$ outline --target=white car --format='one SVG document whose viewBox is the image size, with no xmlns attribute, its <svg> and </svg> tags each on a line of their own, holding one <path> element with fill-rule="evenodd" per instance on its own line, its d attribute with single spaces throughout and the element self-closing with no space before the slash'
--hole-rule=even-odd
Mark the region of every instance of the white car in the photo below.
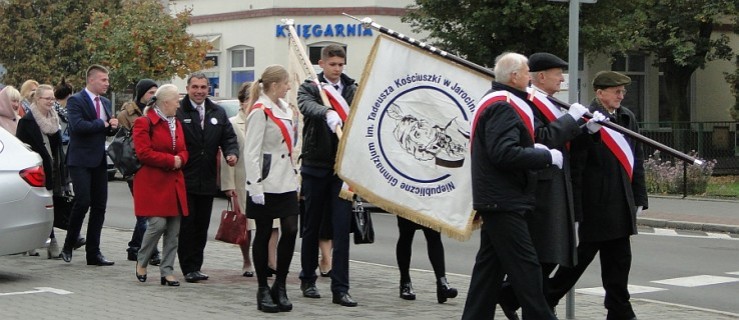
<svg viewBox="0 0 739 320">
<path fill-rule="evenodd" d="M 52 229 L 54 216 L 52 195 L 45 187 L 45 177 L 41 157 L 36 153 L 31 151 L 18 139 L 4 129 L 0 128 L 0 255 L 6 255 L 19 253 L 43 247 Z"/>
</svg>

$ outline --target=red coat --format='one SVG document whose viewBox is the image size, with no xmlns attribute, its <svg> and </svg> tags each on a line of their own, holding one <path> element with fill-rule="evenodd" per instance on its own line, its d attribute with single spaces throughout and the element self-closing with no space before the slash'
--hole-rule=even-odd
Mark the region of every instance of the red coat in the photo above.
<svg viewBox="0 0 739 320">
<path fill-rule="evenodd" d="M 179 215 L 181 209 L 183 216 L 188 216 L 188 209 L 184 176 L 181 169 L 174 170 L 174 156 L 179 156 L 182 160 L 182 168 L 188 160 L 189 155 L 186 149 L 185 140 L 180 121 L 177 119 L 176 134 L 176 142 L 174 150 L 172 150 L 172 141 L 168 124 L 158 116 L 154 110 L 149 110 L 145 116 L 140 117 L 135 120 L 133 130 L 133 138 L 136 154 L 142 166 L 134 177 L 134 211 L 136 216 L 166 217 Z"/>
</svg>

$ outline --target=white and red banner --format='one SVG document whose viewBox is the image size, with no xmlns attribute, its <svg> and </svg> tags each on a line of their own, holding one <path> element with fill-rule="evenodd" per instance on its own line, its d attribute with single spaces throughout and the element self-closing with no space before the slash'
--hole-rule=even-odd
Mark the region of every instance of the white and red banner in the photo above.
<svg viewBox="0 0 739 320">
<path fill-rule="evenodd" d="M 388 211 L 461 240 L 470 238 L 473 228 L 473 218 L 469 142 L 470 126 L 479 98 L 491 87 L 491 78 L 387 36 L 380 35 L 373 46 L 348 118 L 344 127 L 344 135 L 340 142 L 336 170 L 340 176 L 361 197 Z"/>
</svg>

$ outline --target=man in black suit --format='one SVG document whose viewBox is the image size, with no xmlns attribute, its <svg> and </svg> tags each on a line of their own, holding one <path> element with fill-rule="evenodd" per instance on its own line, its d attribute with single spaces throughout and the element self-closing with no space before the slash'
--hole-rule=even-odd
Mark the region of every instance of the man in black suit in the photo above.
<svg viewBox="0 0 739 320">
<path fill-rule="evenodd" d="M 176 115 L 182 124 L 187 147 L 190 157 L 183 169 L 186 185 L 189 216 L 181 218 L 178 254 L 181 269 L 187 282 L 196 282 L 209 279 L 208 275 L 201 272 L 203 261 L 214 196 L 218 190 L 216 182 L 216 164 L 220 161 L 217 157 L 219 146 L 228 165 L 232 167 L 238 162 L 238 145 L 236 135 L 224 109 L 207 98 L 209 85 L 208 78 L 202 73 L 194 73 L 187 79 L 187 95 L 182 99 Z"/>
<path fill-rule="evenodd" d="M 86 255 L 88 265 L 109 266 L 115 263 L 106 259 L 100 251 L 100 239 L 101 231 L 104 221 L 108 195 L 107 166 L 105 147 L 106 136 L 111 136 L 115 134 L 118 128 L 118 121 L 112 112 L 111 103 L 107 98 L 100 96 L 106 93 L 109 86 L 109 72 L 105 67 L 98 65 L 92 65 L 86 71 L 86 88 L 69 98 L 67 104 L 70 138 L 67 154 L 67 164 L 74 188 L 75 200 L 72 210 L 66 237 L 62 252 L 62 257 L 65 262 L 71 262 L 73 248 L 77 241 L 86 213 L 90 210 L 87 232 Z"/>
</svg>

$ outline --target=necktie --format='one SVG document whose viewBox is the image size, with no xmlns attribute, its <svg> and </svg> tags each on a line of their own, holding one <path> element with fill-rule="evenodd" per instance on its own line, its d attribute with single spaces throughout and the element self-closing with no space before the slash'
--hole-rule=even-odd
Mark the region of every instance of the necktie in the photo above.
<svg viewBox="0 0 739 320">
<path fill-rule="evenodd" d="M 200 118 L 200 121 L 201 129 L 204 128 L 204 109 L 203 105 L 198 105 L 196 109 L 198 110 Z"/>
<path fill-rule="evenodd" d="M 95 102 L 95 106 L 97 118 L 99 119 L 101 114 L 100 98 L 97 95 L 94 100 Z"/>
<path fill-rule="evenodd" d="M 339 85 L 335 84 L 333 86 L 336 90 L 340 92 L 340 88 Z"/>
</svg>

